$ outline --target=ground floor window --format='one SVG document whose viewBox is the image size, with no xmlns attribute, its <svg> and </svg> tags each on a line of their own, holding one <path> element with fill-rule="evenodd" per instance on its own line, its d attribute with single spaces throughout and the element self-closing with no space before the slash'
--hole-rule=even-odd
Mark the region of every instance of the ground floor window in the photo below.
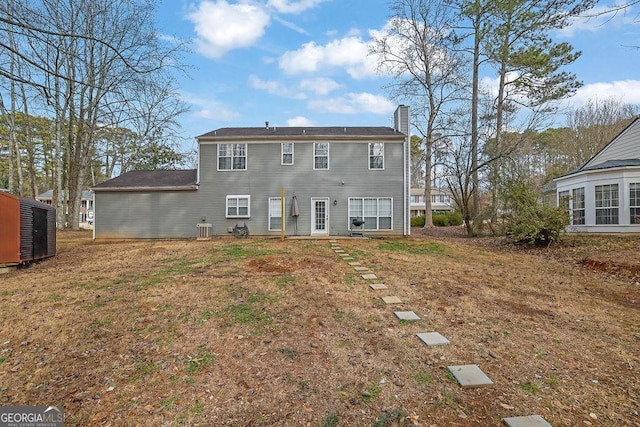
<svg viewBox="0 0 640 427">
<path fill-rule="evenodd" d="M 618 208 L 619 204 L 618 191 L 618 184 L 611 184 L 609 185 L 601 185 L 595 186 L 595 192 L 596 224 L 618 224 Z"/>
<path fill-rule="evenodd" d="M 226 198 L 226 218 L 250 218 L 250 195 L 227 195 Z"/>
<path fill-rule="evenodd" d="M 580 187 L 572 190 L 572 197 L 571 220 L 571 225 L 585 225 L 585 192 L 584 187 Z"/>
<path fill-rule="evenodd" d="M 392 230 L 392 210 L 393 203 L 392 198 L 386 197 L 377 198 L 373 197 L 364 197 L 362 198 L 349 198 L 348 206 L 349 218 L 349 230 L 352 226 L 352 221 L 356 218 L 361 218 L 365 220 L 364 228 L 368 230 Z"/>
<path fill-rule="evenodd" d="M 282 226 L 282 206 L 280 197 L 269 198 L 269 218 L 268 218 L 270 231 L 280 231 Z"/>
<path fill-rule="evenodd" d="M 570 193 L 567 189 L 567 191 L 560 191 L 558 194 L 558 206 L 563 208 L 564 209 L 570 214 L 570 200 L 571 198 Z"/>
<path fill-rule="evenodd" d="M 630 183 L 630 196 L 629 200 L 630 210 L 630 224 L 640 224 L 640 183 Z"/>
</svg>

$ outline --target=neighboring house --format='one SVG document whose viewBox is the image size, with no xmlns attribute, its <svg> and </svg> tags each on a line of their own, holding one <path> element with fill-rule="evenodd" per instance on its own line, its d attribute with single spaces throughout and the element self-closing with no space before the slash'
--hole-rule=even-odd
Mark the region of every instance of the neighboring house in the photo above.
<svg viewBox="0 0 640 427">
<path fill-rule="evenodd" d="M 640 118 L 636 118 L 633 122 L 588 161 L 575 171 L 555 179 L 558 206 L 564 206 L 570 214 L 571 224 L 567 231 L 584 232 L 640 232 Z"/>
<path fill-rule="evenodd" d="M 94 214 L 93 199 L 93 193 L 87 190 L 83 190 L 81 197 L 81 206 L 79 216 L 79 223 L 91 223 L 93 219 Z M 49 190 L 37 196 L 36 200 L 49 205 L 53 205 L 53 190 Z"/>
<path fill-rule="evenodd" d="M 454 210 L 450 192 L 444 189 L 436 188 L 431 188 L 431 194 L 432 212 L 448 212 Z M 410 204 L 411 214 L 412 217 L 425 215 L 425 192 L 424 188 L 411 188 Z"/>
<path fill-rule="evenodd" d="M 407 106 L 401 106 L 395 111 L 395 127 L 280 127 L 240 128 L 221 128 L 198 137 L 199 153 L 198 169 L 186 171 L 133 171 L 94 187 L 96 212 L 94 234 L 95 238 L 186 238 L 198 236 L 198 226 L 207 227 L 211 235 L 228 235 L 235 225 L 247 225 L 251 235 L 281 235 L 284 222 L 284 235 L 350 235 L 354 218 L 363 218 L 365 235 L 406 235 L 410 234 L 409 201 L 409 111 Z"/>
</svg>

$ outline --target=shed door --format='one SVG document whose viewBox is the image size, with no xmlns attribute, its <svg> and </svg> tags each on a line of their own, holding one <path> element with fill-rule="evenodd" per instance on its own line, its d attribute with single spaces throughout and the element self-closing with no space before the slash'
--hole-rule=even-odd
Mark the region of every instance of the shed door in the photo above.
<svg viewBox="0 0 640 427">
<path fill-rule="evenodd" d="M 47 257 L 47 211 L 44 209 L 34 207 L 32 208 L 33 226 L 32 232 L 33 236 L 33 258 L 35 259 Z"/>
</svg>

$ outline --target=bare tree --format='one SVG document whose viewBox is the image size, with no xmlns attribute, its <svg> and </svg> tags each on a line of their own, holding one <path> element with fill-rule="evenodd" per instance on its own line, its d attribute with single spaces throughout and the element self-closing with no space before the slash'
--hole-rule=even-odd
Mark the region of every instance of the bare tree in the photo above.
<svg viewBox="0 0 640 427">
<path fill-rule="evenodd" d="M 175 119 L 184 109 L 172 89 L 173 82 L 166 69 L 180 67 L 176 53 L 182 49 L 182 45 L 169 45 L 158 38 L 153 25 L 153 2 L 141 0 L 35 0 L 0 5 L 0 23 L 6 24 L 3 33 L 16 38 L 16 43 L 0 41 L 0 56 L 14 55 L 25 66 L 20 70 L 0 65 L 0 75 L 14 83 L 34 88 L 45 102 L 40 107 L 55 118 L 55 150 L 54 197 L 58 211 L 58 225 L 78 228 L 81 194 L 87 183 L 85 178 L 95 150 L 96 134 L 101 127 L 126 123 L 130 125 L 146 120 L 147 140 L 164 138 L 172 132 L 175 126 Z M 154 91 L 154 97 L 146 95 Z M 68 210 L 69 218 L 63 217 Z"/>
<path fill-rule="evenodd" d="M 439 0 L 395 0 L 391 5 L 392 18 L 387 33 L 376 39 L 371 52 L 379 57 L 381 71 L 392 74 L 394 80 L 387 88 L 394 98 L 407 100 L 412 106 L 412 124 L 419 132 L 424 142 L 425 188 L 425 227 L 432 226 L 431 192 L 432 184 L 431 178 L 434 147 L 445 134 L 448 121 L 446 117 L 449 108 L 453 109 L 455 104 L 460 101 L 465 80 L 463 72 L 465 63 L 454 47 L 456 41 L 451 36 L 452 9 Z"/>
<path fill-rule="evenodd" d="M 628 104 L 624 104 L 612 97 L 601 101 L 593 99 L 580 108 L 570 111 L 567 115 L 567 123 L 572 132 L 572 137 L 564 142 L 565 150 L 568 155 L 569 167 L 576 168 L 586 162 L 619 133 L 640 113 L 640 107 Z"/>
</svg>

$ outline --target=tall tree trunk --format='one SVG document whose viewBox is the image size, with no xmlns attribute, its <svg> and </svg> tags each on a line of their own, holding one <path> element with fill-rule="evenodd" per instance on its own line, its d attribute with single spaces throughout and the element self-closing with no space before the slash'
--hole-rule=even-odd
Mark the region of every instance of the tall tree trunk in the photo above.
<svg viewBox="0 0 640 427">
<path fill-rule="evenodd" d="M 25 147 L 27 154 L 27 170 L 29 177 L 31 197 L 35 198 L 39 194 L 35 160 L 34 147 L 34 141 L 32 140 L 31 125 L 29 114 L 28 102 L 26 94 L 25 85 L 21 85 L 21 91 L 23 103 L 23 109 L 24 115 L 23 120 L 23 124 L 25 140 Z"/>
<path fill-rule="evenodd" d="M 478 124 L 479 117 L 478 113 L 479 103 L 479 76 L 480 60 L 481 22 L 480 1 L 476 0 L 475 5 L 476 9 L 473 23 L 474 29 L 473 63 L 472 68 L 472 89 L 471 112 L 471 164 L 472 184 L 471 188 L 472 204 L 472 209 L 469 213 L 469 220 L 473 220 L 478 215 L 480 211 L 479 176 L 479 164 L 478 160 L 479 152 L 478 147 L 479 143 Z M 473 229 L 467 224 L 467 232 Z"/>
</svg>

